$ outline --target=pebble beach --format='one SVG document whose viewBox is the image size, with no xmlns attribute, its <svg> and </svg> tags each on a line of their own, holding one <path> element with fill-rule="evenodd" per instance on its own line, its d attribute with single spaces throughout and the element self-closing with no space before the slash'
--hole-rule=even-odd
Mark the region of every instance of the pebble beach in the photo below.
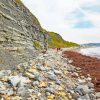
<svg viewBox="0 0 100 100">
<path fill-rule="evenodd" d="M 39 53 L 37 57 L 33 59 L 29 59 L 31 60 L 28 62 L 21 63 L 18 65 L 12 70 L 1 70 L 0 73 L 0 100 L 100 100 L 100 93 L 95 91 L 94 83 L 92 81 L 92 76 L 88 74 L 86 76 L 82 74 L 80 75 L 79 73 L 81 69 L 80 67 L 75 67 L 77 66 L 73 65 L 73 60 L 68 57 L 64 57 L 64 55 L 63 51 L 57 51 L 53 49 L 49 49 L 45 54 L 41 53 Z"/>
</svg>

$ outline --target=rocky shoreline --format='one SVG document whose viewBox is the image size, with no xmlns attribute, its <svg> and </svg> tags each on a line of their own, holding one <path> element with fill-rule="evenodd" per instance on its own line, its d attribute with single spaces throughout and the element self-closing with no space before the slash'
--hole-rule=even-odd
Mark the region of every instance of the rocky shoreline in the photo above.
<svg viewBox="0 0 100 100">
<path fill-rule="evenodd" d="M 92 82 L 94 83 L 96 91 L 100 92 L 100 59 L 88 56 L 84 55 L 81 54 L 77 52 L 78 50 L 76 52 L 72 51 L 65 51 L 64 53 L 65 57 L 67 57 L 73 60 L 72 64 L 73 66 L 77 66 L 81 68 L 81 70 L 80 74 L 82 74 L 86 76 L 88 74 L 90 74 L 92 78 Z"/>
<path fill-rule="evenodd" d="M 94 88 L 94 84 L 91 81 L 92 79 L 90 75 L 87 77 L 84 76 L 79 74 L 80 68 L 78 67 L 76 67 L 71 64 L 72 62 L 73 61 L 68 58 L 64 58 L 62 54 L 63 51 L 56 52 L 55 50 L 49 49 L 46 54 L 40 53 L 39 52 L 38 56 L 33 59 L 29 59 L 31 60 L 28 62 L 22 63 L 18 65 L 12 70 L 1 70 L 0 73 L 0 100 L 99 100 L 100 98 L 100 97 L 99 93 L 96 93 Z"/>
</svg>

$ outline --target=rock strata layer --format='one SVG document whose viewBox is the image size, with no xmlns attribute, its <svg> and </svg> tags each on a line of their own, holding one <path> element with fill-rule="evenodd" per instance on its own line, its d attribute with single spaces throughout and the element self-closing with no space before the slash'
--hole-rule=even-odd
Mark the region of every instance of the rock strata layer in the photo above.
<svg viewBox="0 0 100 100">
<path fill-rule="evenodd" d="M 36 56 L 35 49 L 37 48 L 34 45 L 35 42 L 38 43 L 39 46 L 43 47 L 45 42 L 44 41 L 44 35 L 42 31 L 41 31 L 42 29 L 40 25 L 40 24 L 35 16 L 24 6 L 20 0 L 0 0 L 0 69 L 2 68 L 6 68 L 6 69 L 10 67 L 15 67 L 13 66 L 21 62 L 28 61 L 30 57 Z"/>
</svg>

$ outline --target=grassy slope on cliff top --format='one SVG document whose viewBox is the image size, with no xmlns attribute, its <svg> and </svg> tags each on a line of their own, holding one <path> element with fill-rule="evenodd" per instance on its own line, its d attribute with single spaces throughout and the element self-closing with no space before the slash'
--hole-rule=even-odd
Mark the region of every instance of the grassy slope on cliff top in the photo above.
<svg viewBox="0 0 100 100">
<path fill-rule="evenodd" d="M 53 48 L 54 46 L 54 48 L 58 47 L 62 47 L 63 48 L 67 47 L 80 46 L 78 44 L 71 42 L 63 40 L 63 39 L 59 34 L 52 32 L 48 32 L 49 36 L 50 34 L 51 40 L 50 42 L 49 40 L 49 47 Z"/>
</svg>

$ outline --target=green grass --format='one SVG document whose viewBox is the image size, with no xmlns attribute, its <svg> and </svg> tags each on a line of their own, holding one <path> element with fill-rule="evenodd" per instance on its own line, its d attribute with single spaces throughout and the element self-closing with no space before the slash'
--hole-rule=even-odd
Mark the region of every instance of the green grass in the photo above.
<svg viewBox="0 0 100 100">
<path fill-rule="evenodd" d="M 63 40 L 63 39 L 59 34 L 52 32 L 48 32 L 49 36 L 50 34 L 51 39 L 52 40 L 48 42 L 49 44 L 49 48 L 58 48 L 56 47 L 64 48 L 68 47 L 79 46 L 78 44 L 71 42 Z"/>
<path fill-rule="evenodd" d="M 36 47 L 34 48 L 38 50 L 42 48 L 39 42 L 38 41 L 34 41 L 33 44 L 33 46 Z"/>
</svg>

